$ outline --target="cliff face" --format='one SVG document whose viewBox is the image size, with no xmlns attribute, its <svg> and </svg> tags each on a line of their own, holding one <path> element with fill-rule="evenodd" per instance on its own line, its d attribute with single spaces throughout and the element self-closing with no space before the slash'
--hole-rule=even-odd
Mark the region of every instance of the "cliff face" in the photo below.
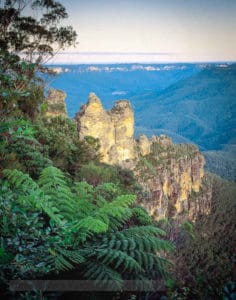
<svg viewBox="0 0 236 300">
<path fill-rule="evenodd" d="M 204 175 L 204 159 L 202 155 L 195 146 L 186 144 L 178 145 L 173 144 L 170 138 L 166 136 L 154 137 L 150 141 L 146 136 L 142 135 L 136 142 L 134 139 L 134 115 L 129 102 L 125 100 L 117 101 L 114 107 L 109 111 L 105 111 L 102 106 L 101 102 L 95 94 L 91 93 L 87 104 L 81 107 L 80 112 L 76 115 L 76 119 L 78 126 L 79 138 L 84 139 L 87 135 L 100 140 L 100 151 L 102 158 L 102 162 L 110 164 L 117 164 L 123 167 L 132 169 L 144 191 L 138 199 L 139 203 L 146 208 L 153 217 L 157 218 L 171 216 L 178 216 L 187 214 L 193 218 L 199 211 L 206 212 L 209 210 L 209 199 L 202 198 L 201 202 L 202 206 L 191 200 L 196 198 L 202 188 L 202 179 Z"/>
<path fill-rule="evenodd" d="M 81 107 L 81 111 L 77 114 L 76 119 L 78 123 L 78 130 L 80 139 L 83 139 L 87 136 L 91 136 L 100 140 L 100 153 L 102 162 L 110 164 L 121 164 L 127 160 L 131 160 L 135 158 L 134 143 L 133 137 L 134 131 L 134 115 L 129 102 L 125 100 L 117 101 L 114 107 L 109 111 L 105 111 L 102 106 L 100 99 L 93 93 L 91 93 L 87 104 Z"/>
<path fill-rule="evenodd" d="M 146 198 L 142 197 L 139 197 L 139 203 L 147 209 L 151 215 L 155 218 L 188 214 L 194 217 L 199 209 L 197 205 L 192 205 L 191 196 L 199 194 L 202 184 L 202 179 L 204 175 L 204 159 L 203 157 L 195 146 L 186 144 L 182 144 L 176 145 L 172 143 L 171 139 L 165 136 L 161 136 L 159 137 L 153 137 L 151 141 L 146 140 L 142 136 L 141 143 L 141 155 L 137 164 L 134 170 L 136 177 L 146 193 Z M 208 210 L 208 201 L 202 208 L 206 213 Z M 138 142 L 140 146 L 140 139 Z"/>
<path fill-rule="evenodd" d="M 48 95 L 46 99 L 47 103 L 47 107 L 46 116 L 53 117 L 59 116 L 68 117 L 65 103 L 66 93 L 60 90 L 58 90 L 50 89 Z"/>
</svg>

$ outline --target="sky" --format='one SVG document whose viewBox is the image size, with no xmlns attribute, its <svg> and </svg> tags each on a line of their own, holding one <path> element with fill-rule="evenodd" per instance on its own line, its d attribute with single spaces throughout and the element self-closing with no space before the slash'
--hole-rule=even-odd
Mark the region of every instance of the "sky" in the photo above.
<svg viewBox="0 0 236 300">
<path fill-rule="evenodd" d="M 94 62 L 102 63 L 107 62 L 196 62 L 223 61 L 236 61 L 236 0 L 60 0 L 65 7 L 70 17 L 66 21 L 66 25 L 72 25 L 78 34 L 78 45 L 72 49 L 67 49 L 65 53 L 61 53 L 55 57 L 53 62 L 89 63 Z"/>
</svg>

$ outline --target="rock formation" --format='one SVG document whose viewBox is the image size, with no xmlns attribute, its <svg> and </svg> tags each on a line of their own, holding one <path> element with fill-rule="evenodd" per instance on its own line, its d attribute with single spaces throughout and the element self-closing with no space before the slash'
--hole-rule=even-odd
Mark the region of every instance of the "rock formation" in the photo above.
<svg viewBox="0 0 236 300">
<path fill-rule="evenodd" d="M 138 198 L 139 203 L 145 207 L 153 217 L 157 218 L 171 216 L 178 216 L 187 212 L 193 219 L 200 207 L 190 202 L 194 195 L 199 193 L 202 185 L 202 179 L 204 175 L 204 159 L 196 146 L 187 144 L 177 145 L 173 144 L 170 138 L 164 135 L 159 136 L 155 136 L 150 140 L 143 134 L 136 142 L 134 139 L 134 115 L 130 103 L 126 100 L 121 100 L 116 102 L 114 107 L 109 111 L 104 110 L 98 97 L 93 93 L 91 93 L 87 104 L 82 106 L 75 119 L 78 125 L 78 130 L 80 139 L 90 136 L 100 140 L 100 153 L 102 157 L 102 162 L 109 164 L 117 164 L 123 167 L 132 169 L 146 196 L 142 196 Z M 208 207 L 208 203 L 206 200 L 205 210 L 207 213 Z"/>
<path fill-rule="evenodd" d="M 48 95 L 46 99 L 47 103 L 47 108 L 46 115 L 52 117 L 60 116 L 67 117 L 68 117 L 65 103 L 66 93 L 60 90 L 49 89 Z"/>
<path fill-rule="evenodd" d="M 93 93 L 91 93 L 87 104 L 81 107 L 80 112 L 75 116 L 78 123 L 78 130 L 80 139 L 83 139 L 87 136 L 91 136 L 100 140 L 100 153 L 102 162 L 110 164 L 117 164 L 121 165 L 126 161 L 131 160 L 135 158 L 135 142 L 133 138 L 134 130 L 134 114 L 129 101 L 123 100 L 116 102 L 114 107 L 109 111 L 105 111 L 102 106 L 100 99 Z"/>
<path fill-rule="evenodd" d="M 146 197 L 140 197 L 139 202 L 143 206 L 148 210 L 151 215 L 157 218 L 170 216 L 174 216 L 182 214 L 190 214 L 195 217 L 196 213 L 196 206 L 191 204 L 190 197 L 196 194 L 198 194 L 202 186 L 202 179 L 204 175 L 204 159 L 196 147 L 192 145 L 182 144 L 176 145 L 171 142 L 170 138 L 163 136 L 159 137 L 154 137 L 150 143 L 150 150 L 149 154 L 139 158 L 139 160 L 134 170 L 134 174 L 146 193 Z M 205 207 L 205 211 L 208 211 L 208 201 Z"/>
</svg>

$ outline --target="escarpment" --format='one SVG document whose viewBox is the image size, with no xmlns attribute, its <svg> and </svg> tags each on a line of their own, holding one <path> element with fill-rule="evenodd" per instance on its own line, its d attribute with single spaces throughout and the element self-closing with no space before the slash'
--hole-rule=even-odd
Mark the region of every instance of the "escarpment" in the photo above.
<svg viewBox="0 0 236 300">
<path fill-rule="evenodd" d="M 136 177 L 146 193 L 145 197 L 139 197 L 139 203 L 146 208 L 151 215 L 155 218 L 166 217 L 184 216 L 188 215 L 191 219 L 195 219 L 199 212 L 207 213 L 209 210 L 211 194 L 207 197 L 203 197 L 201 192 L 203 188 L 202 182 L 204 174 L 204 165 L 205 161 L 203 156 L 194 145 L 186 144 L 173 144 L 170 138 L 163 136 L 158 137 L 153 137 L 149 144 L 150 151 L 144 155 L 141 155 L 134 169 L 134 173 Z M 143 138 L 145 149 L 148 149 L 146 140 Z M 198 199 L 201 195 L 201 206 L 198 205 Z"/>
<path fill-rule="evenodd" d="M 136 178 L 142 187 L 144 191 L 137 201 L 148 210 L 149 213 L 155 218 L 171 216 L 179 216 L 183 214 L 187 214 L 193 218 L 197 215 L 198 211 L 205 212 L 209 211 L 210 195 L 206 198 L 202 197 L 200 207 L 197 203 L 197 196 L 202 188 L 202 181 L 204 174 L 204 158 L 196 146 L 185 144 L 173 144 L 170 138 L 163 135 L 159 136 L 155 136 L 150 140 L 144 135 L 140 136 L 138 140 L 134 140 L 134 114 L 129 101 L 125 100 L 117 101 L 112 109 L 108 111 L 104 110 L 100 100 L 94 93 L 91 93 L 87 104 L 83 105 L 77 114 L 75 119 L 78 125 L 79 138 L 83 140 L 88 136 L 99 139 L 100 147 L 101 161 L 108 164 L 117 165 L 132 169 Z"/>
</svg>

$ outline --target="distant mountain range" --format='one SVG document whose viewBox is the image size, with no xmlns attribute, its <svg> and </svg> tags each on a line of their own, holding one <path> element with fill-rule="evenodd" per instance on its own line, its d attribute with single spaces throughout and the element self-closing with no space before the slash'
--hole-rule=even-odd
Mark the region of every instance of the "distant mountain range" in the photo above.
<svg viewBox="0 0 236 300">
<path fill-rule="evenodd" d="M 221 64 L 170 64 L 162 65 L 152 64 L 148 65 L 136 64 L 57 66 L 52 67 L 59 73 L 51 84 L 52 87 L 64 90 L 67 94 L 67 106 L 70 117 L 74 116 L 82 104 L 86 103 L 89 92 L 95 92 L 102 101 L 106 109 L 111 108 L 115 100 L 122 99 L 130 100 L 135 112 L 136 130 L 136 135 L 144 133 L 150 136 L 154 134 L 158 135 L 162 133 L 171 136 L 175 142 L 189 142 L 197 144 L 201 150 L 206 151 L 207 168 L 232 180 L 236 178 L 235 169 L 236 164 L 235 153 L 232 149 L 236 143 L 236 64 Z M 219 172 L 223 169 L 228 170 L 232 166 L 229 172 Z"/>
<path fill-rule="evenodd" d="M 168 131 L 173 136 L 179 135 L 197 144 L 203 150 L 220 150 L 227 144 L 231 144 L 236 143 L 236 64 L 224 68 L 213 66 L 208 67 L 193 76 L 183 79 L 161 91 L 137 96 L 142 106 L 142 110 L 137 113 L 136 120 L 136 125 L 150 129 L 160 129 Z"/>
<path fill-rule="evenodd" d="M 136 95 L 141 95 L 155 91 L 160 91 L 166 88 L 172 84 L 195 74 L 201 70 L 202 66 L 194 64 L 171 64 L 161 65 L 153 64 L 149 65 L 139 64 L 116 64 L 112 65 L 72 65 L 50 66 L 57 72 L 57 76 L 50 82 L 50 86 L 56 88 L 64 90 L 67 94 L 67 99 L 66 99 L 69 116 L 73 118 L 75 114 L 79 109 L 81 105 L 87 102 L 89 92 L 95 92 L 102 102 L 105 108 L 108 109 L 112 107 L 114 103 L 114 101 L 123 98 L 130 100 L 136 113 L 139 109 L 133 101 Z"/>
</svg>

